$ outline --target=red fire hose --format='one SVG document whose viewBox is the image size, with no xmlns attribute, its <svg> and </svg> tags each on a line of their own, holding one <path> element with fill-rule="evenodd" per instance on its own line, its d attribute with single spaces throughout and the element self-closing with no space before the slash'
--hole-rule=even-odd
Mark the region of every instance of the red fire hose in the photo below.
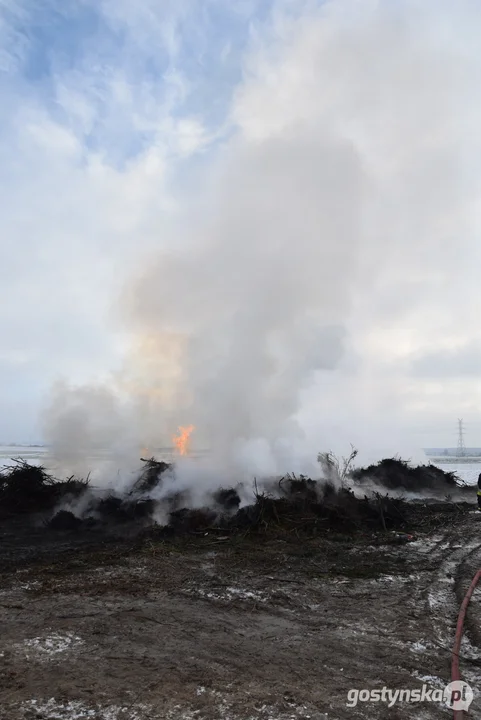
<svg viewBox="0 0 481 720">
<path fill-rule="evenodd" d="M 457 681 L 461 680 L 459 668 L 459 656 L 463 632 L 463 627 L 467 608 L 473 593 L 481 577 L 481 568 L 474 577 L 461 605 L 458 617 L 455 638 L 452 655 L 451 674 L 451 681 Z M 454 720 L 463 720 L 465 714 L 463 710 L 454 710 Z"/>
</svg>

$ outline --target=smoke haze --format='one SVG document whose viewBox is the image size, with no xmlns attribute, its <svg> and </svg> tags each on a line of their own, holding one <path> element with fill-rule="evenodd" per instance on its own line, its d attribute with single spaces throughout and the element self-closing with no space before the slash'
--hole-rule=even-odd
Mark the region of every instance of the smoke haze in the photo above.
<svg viewBox="0 0 481 720">
<path fill-rule="evenodd" d="M 454 262 L 465 278 L 471 277 L 476 235 L 476 199 L 479 187 L 480 60 L 471 26 L 480 16 L 474 3 L 332 1 L 318 8 L 307 5 L 298 17 L 277 10 L 267 28 L 253 37 L 231 110 L 232 135 L 196 169 L 195 187 L 182 195 L 183 215 L 127 283 L 118 307 L 131 343 L 123 368 L 103 390 L 59 390 L 46 414 L 46 438 L 58 453 L 86 453 L 90 442 L 118 451 L 123 442 L 134 457 L 140 447 L 168 446 L 179 425 L 194 424 L 193 446 L 211 451 L 207 474 L 213 483 L 214 467 L 238 476 L 269 475 L 287 471 L 314 473 L 317 450 L 344 450 L 353 441 L 369 459 L 406 450 L 414 458 L 415 447 L 406 432 L 409 411 L 426 411 L 405 373 L 412 357 L 423 355 L 431 333 L 444 336 L 446 345 L 463 344 L 449 305 L 454 293 L 461 291 L 471 311 L 476 285 L 450 275 Z M 431 389 L 433 408 L 443 405 L 438 386 Z M 469 249 L 469 259 L 462 259 L 462 248 Z"/>
</svg>

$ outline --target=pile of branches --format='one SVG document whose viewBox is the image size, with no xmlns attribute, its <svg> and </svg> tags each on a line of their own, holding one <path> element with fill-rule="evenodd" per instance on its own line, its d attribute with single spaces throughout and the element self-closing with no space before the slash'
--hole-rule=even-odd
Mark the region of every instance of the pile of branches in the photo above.
<svg viewBox="0 0 481 720">
<path fill-rule="evenodd" d="M 138 478 L 126 494 L 121 495 L 111 492 L 104 496 L 92 498 L 92 502 L 86 511 L 104 521 L 108 521 L 123 523 L 151 517 L 155 506 L 155 501 L 148 496 L 161 483 L 163 473 L 171 469 L 172 465 L 162 461 L 157 461 L 154 457 L 147 459 L 141 458 L 144 466 Z M 177 493 L 172 499 L 172 509 L 174 509 L 179 498 Z"/>
<path fill-rule="evenodd" d="M 62 481 L 55 478 L 41 465 L 31 465 L 21 459 L 13 459 L 14 466 L 5 466 L 0 469 L 0 511 L 3 516 L 17 514 L 24 514 L 41 512 L 52 510 L 61 500 L 78 497 L 88 486 L 88 480 L 82 480 L 72 477 Z"/>
<path fill-rule="evenodd" d="M 346 487 L 337 488 L 331 483 L 320 484 L 310 478 L 289 476 L 281 481 L 280 485 L 282 496 L 277 498 L 265 493 L 257 493 L 255 503 L 251 506 L 241 509 L 230 521 L 231 527 L 265 532 L 270 530 L 310 535 L 327 532 L 348 533 L 381 530 L 402 529 L 408 524 L 404 512 L 404 504 L 402 500 L 379 495 L 369 498 L 357 499 L 352 491 Z"/>
<path fill-rule="evenodd" d="M 454 472 L 447 472 L 434 465 L 427 465 L 413 466 L 407 461 L 397 458 L 388 458 L 380 461 L 376 464 L 354 470 L 350 475 L 354 482 L 363 485 L 371 482 L 390 490 L 404 490 L 412 492 L 419 492 L 425 490 L 432 490 L 447 494 L 463 485 Z"/>
<path fill-rule="evenodd" d="M 163 461 L 158 461 L 154 457 L 147 459 L 141 458 L 141 460 L 144 464 L 144 467 L 138 479 L 130 491 L 130 496 L 141 493 L 148 493 L 158 486 L 163 473 L 172 468 L 172 465 Z"/>
<path fill-rule="evenodd" d="M 458 513 L 464 510 L 458 505 L 444 503 L 441 509 L 429 508 L 377 493 L 362 498 L 356 497 L 351 489 L 328 482 L 319 482 L 303 476 L 288 475 L 267 491 L 259 491 L 256 485 L 254 503 L 242 508 L 238 491 L 233 488 L 222 488 L 213 493 L 205 508 L 189 509 L 188 497 L 183 492 L 174 492 L 162 500 L 161 508 L 165 524 L 161 532 L 167 535 L 200 534 L 213 530 L 230 535 L 251 533 L 303 537 L 327 533 L 352 534 L 394 530 L 409 531 L 413 524 L 423 523 L 429 517 L 434 523 L 448 512 Z M 49 527 L 61 529 L 79 529 L 99 525 L 141 521 L 141 526 L 154 524 L 155 511 L 160 509 L 150 494 L 162 481 L 162 476 L 171 465 L 151 459 L 145 461 L 143 472 L 126 495 L 89 493 L 90 505 L 83 502 L 82 518 L 75 517 L 66 507 L 88 489 L 88 481 L 71 477 L 64 481 L 57 480 L 41 466 L 30 465 L 21 459 L 13 466 L 0 470 L 0 508 L 3 515 L 61 511 L 49 519 Z M 457 487 L 455 475 L 431 466 L 415 468 L 401 460 L 383 460 L 378 465 L 355 472 L 356 481 L 360 483 L 378 473 L 387 487 L 411 489 L 425 487 L 428 481 L 443 488 Z"/>
<path fill-rule="evenodd" d="M 248 534 L 276 536 L 307 537 L 328 533 L 347 535 L 393 531 L 409 531 L 414 519 L 412 504 L 401 499 L 378 494 L 358 499 L 352 491 L 344 487 L 336 488 L 332 483 L 322 484 L 305 477 L 288 476 L 279 481 L 280 497 L 256 490 L 255 503 L 229 514 L 220 514 L 211 508 L 191 510 L 185 508 L 171 513 L 168 525 L 161 531 L 168 536 L 188 533 L 201 535 L 210 530 L 215 530 L 227 535 Z M 419 518 L 426 522 L 429 517 L 436 524 L 435 512 L 426 512 L 424 507 L 419 513 Z M 235 491 L 230 492 L 233 500 Z M 453 506 L 455 512 L 459 511 Z"/>
</svg>

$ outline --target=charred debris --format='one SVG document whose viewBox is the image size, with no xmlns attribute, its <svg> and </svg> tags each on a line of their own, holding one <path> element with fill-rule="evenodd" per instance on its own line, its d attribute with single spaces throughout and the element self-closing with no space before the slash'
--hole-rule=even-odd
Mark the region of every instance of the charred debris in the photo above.
<svg viewBox="0 0 481 720">
<path fill-rule="evenodd" d="M 19 517 L 43 525 L 47 530 L 76 532 L 107 527 L 124 527 L 129 524 L 167 538 L 185 534 L 201 536 L 209 532 L 224 537 L 239 535 L 281 536 L 294 539 L 326 534 L 367 534 L 391 532 L 409 533 L 415 528 L 436 526 L 442 517 L 459 515 L 472 507 L 459 496 L 463 489 L 457 477 L 434 466 L 414 467 L 401 459 L 386 459 L 372 466 L 350 472 L 350 487 L 345 483 L 337 485 L 330 481 L 316 481 L 303 476 L 289 475 L 261 490 L 255 484 L 253 504 L 243 505 L 237 488 L 221 488 L 206 499 L 206 508 L 190 509 L 186 493 L 172 492 L 162 498 L 162 523 L 156 513 L 159 503 L 154 498 L 173 469 L 172 465 L 152 459 L 145 459 L 139 476 L 128 491 L 121 495 L 92 488 L 88 479 L 82 480 L 72 477 L 62 480 L 55 479 L 43 466 L 30 465 L 22 460 L 0 470 L 0 521 Z M 441 500 L 410 502 L 399 496 L 399 489 L 410 492 L 430 489 Z M 364 494 L 351 488 L 361 488 L 368 482 L 386 490 Z M 458 502 L 452 502 L 450 497 L 455 490 L 458 494 Z M 397 497 L 392 497 L 388 491 L 397 491 Z"/>
<path fill-rule="evenodd" d="M 62 481 L 55 478 L 41 465 L 32 465 L 18 458 L 13 460 L 14 466 L 5 466 L 0 469 L 0 518 L 16 515 L 25 515 L 50 511 L 57 505 L 63 501 L 72 500 L 81 496 L 87 489 L 89 485 L 88 479 L 78 479 L 72 476 Z"/>
<path fill-rule="evenodd" d="M 421 493 L 425 491 L 431 491 L 448 494 L 465 486 L 454 472 L 447 472 L 434 465 L 425 465 L 413 466 L 408 462 L 399 458 L 386 458 L 373 465 L 363 468 L 352 470 L 351 477 L 354 483 L 361 485 L 376 484 L 387 490 L 405 491 L 411 493 Z"/>
</svg>

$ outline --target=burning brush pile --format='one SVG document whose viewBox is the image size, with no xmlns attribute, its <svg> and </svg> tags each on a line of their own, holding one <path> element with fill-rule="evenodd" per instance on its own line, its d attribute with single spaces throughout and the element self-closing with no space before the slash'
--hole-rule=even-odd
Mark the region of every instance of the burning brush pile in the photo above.
<svg viewBox="0 0 481 720">
<path fill-rule="evenodd" d="M 142 470 L 129 489 L 122 494 L 91 487 L 87 481 L 70 478 L 61 482 L 49 475 L 43 467 L 30 465 L 20 460 L 12 467 L 5 467 L 0 472 L 0 519 L 16 516 L 34 516 L 50 529 L 77 531 L 121 526 L 129 523 L 140 530 L 148 527 L 165 537 L 187 534 L 200 535 L 213 531 L 227 536 L 236 534 L 279 535 L 299 538 L 334 532 L 344 534 L 409 529 L 415 515 L 425 519 L 433 510 L 426 511 L 426 506 L 407 502 L 402 498 L 376 492 L 361 497 L 345 483 L 337 485 L 328 480 L 318 480 L 290 475 L 259 487 L 254 483 L 251 502 L 241 501 L 240 488 L 221 488 L 206 495 L 203 506 L 193 508 L 188 493 L 175 490 L 175 466 L 152 458 L 143 462 Z M 412 468 L 401 460 L 383 460 L 377 466 L 353 471 L 350 480 L 359 485 L 366 479 L 380 474 L 384 487 L 406 487 L 406 477 L 415 478 L 421 483 L 438 483 L 440 489 L 458 487 L 455 476 L 431 466 Z M 452 504 L 453 512 L 458 512 L 460 507 Z"/>
</svg>

